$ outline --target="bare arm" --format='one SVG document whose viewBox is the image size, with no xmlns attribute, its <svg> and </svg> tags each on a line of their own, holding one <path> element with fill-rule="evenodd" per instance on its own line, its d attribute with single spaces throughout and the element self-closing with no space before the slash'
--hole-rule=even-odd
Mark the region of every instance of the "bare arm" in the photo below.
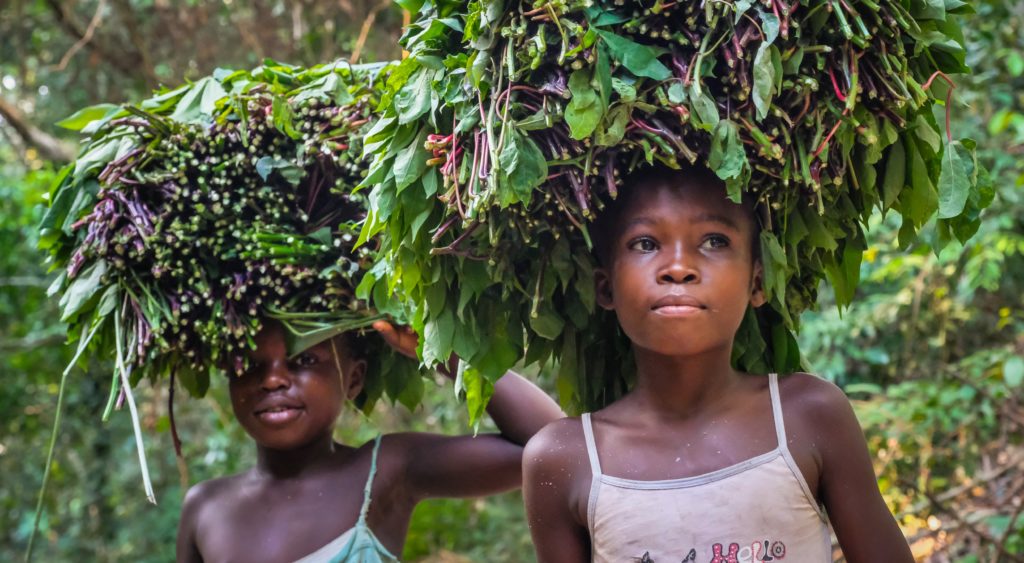
<svg viewBox="0 0 1024 563">
<path fill-rule="evenodd" d="M 461 436 L 453 437 L 421 434 L 406 447 L 408 468 L 406 479 L 413 489 L 414 498 L 479 496 L 498 493 L 519 487 L 522 482 L 521 466 L 523 453 L 523 445 L 547 423 L 565 417 L 557 404 L 540 389 L 517 374 L 509 372 L 498 381 L 487 409 L 502 434 L 498 435 Z"/>
<path fill-rule="evenodd" d="M 829 383 L 819 380 L 811 389 L 804 389 L 810 396 L 804 409 L 805 423 L 823 430 L 825 434 L 817 445 L 821 465 L 818 491 L 847 561 L 851 563 L 863 563 L 879 561 L 912 563 L 913 558 L 907 542 L 880 494 L 870 456 L 863 433 L 849 402 L 841 390 Z"/>
<path fill-rule="evenodd" d="M 564 416 L 557 403 L 535 385 L 510 371 L 497 382 L 487 410 L 502 434 L 452 437 L 427 434 L 400 434 L 389 436 L 390 446 L 403 453 L 404 481 L 409 488 L 408 494 L 415 500 L 432 497 L 460 497 L 488 495 L 513 489 L 521 485 L 522 446 L 545 425 Z M 389 344 L 401 353 L 414 357 L 417 338 L 415 333 L 405 328 L 397 328 L 385 322 L 378 322 L 373 326 Z M 442 369 L 442 373 L 451 378 L 451 369 Z"/>
<path fill-rule="evenodd" d="M 503 437 L 520 446 L 524 446 L 534 435 L 549 423 L 565 417 L 565 413 L 561 410 L 556 402 L 537 386 L 515 373 L 509 371 L 495 383 L 495 389 L 486 409 Z"/>
<path fill-rule="evenodd" d="M 565 417 L 564 413 L 553 399 L 537 386 L 511 371 L 496 381 L 494 392 L 486 409 L 503 436 L 512 442 L 521 446 L 525 445 L 534 434 L 550 422 Z M 414 359 L 418 338 L 417 334 L 407 327 L 397 327 L 385 321 L 377 321 L 373 326 L 387 343 L 397 351 Z M 443 366 L 440 370 L 446 377 L 453 378 L 454 357 L 449 366 Z"/>
<path fill-rule="evenodd" d="M 591 544 L 586 522 L 586 503 L 581 500 L 587 496 L 580 492 L 589 489 L 590 471 L 578 421 L 565 419 L 552 424 L 541 431 L 527 444 L 523 457 L 523 492 L 529 526 L 539 563 L 584 563 L 591 561 Z"/>
</svg>

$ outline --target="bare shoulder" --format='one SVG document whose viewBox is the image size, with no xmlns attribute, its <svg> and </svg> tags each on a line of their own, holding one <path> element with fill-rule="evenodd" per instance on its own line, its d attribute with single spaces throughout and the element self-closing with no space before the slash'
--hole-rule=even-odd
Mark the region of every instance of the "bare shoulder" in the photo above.
<svg viewBox="0 0 1024 563">
<path fill-rule="evenodd" d="M 182 509 L 183 522 L 187 516 L 197 517 L 200 512 L 210 509 L 215 509 L 234 497 L 241 486 L 246 473 L 202 481 L 190 487 L 185 496 Z"/>
<path fill-rule="evenodd" d="M 586 459 L 586 445 L 580 417 L 567 417 L 549 423 L 534 435 L 524 448 L 524 467 L 535 464 L 540 464 L 546 466 L 565 467 L 578 465 L 580 461 Z"/>
<path fill-rule="evenodd" d="M 844 392 L 834 384 L 814 375 L 805 373 L 795 373 L 780 378 L 779 384 L 788 445 L 810 488 L 817 496 L 825 469 L 836 464 L 837 454 L 865 448 L 864 436 L 851 405 Z"/>
<path fill-rule="evenodd" d="M 236 498 L 243 479 L 242 474 L 205 481 L 190 487 L 185 496 L 180 516 L 176 545 L 176 559 L 180 562 L 191 562 L 203 560 L 199 545 L 200 530 L 207 529 L 210 523 L 219 523 L 225 520 L 221 516 L 227 511 L 232 498 Z"/>
<path fill-rule="evenodd" d="M 585 438 L 580 417 L 571 417 L 553 421 L 540 430 L 527 444 L 523 453 L 523 489 L 528 511 L 530 515 L 560 513 L 575 525 L 586 525 L 587 499 L 592 477 Z M 531 515 L 531 523 L 538 520 Z M 545 519 L 550 525 L 551 519 Z"/>
<path fill-rule="evenodd" d="M 787 418 L 796 418 L 809 423 L 835 421 L 843 419 L 852 414 L 852 408 L 844 392 L 833 383 L 812 374 L 799 372 L 779 378 L 780 395 Z"/>
</svg>

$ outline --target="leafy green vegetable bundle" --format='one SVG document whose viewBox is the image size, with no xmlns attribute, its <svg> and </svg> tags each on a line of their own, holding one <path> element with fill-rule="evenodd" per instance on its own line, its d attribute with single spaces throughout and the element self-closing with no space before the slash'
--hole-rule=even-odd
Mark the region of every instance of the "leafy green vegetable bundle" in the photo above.
<svg viewBox="0 0 1024 563">
<path fill-rule="evenodd" d="M 620 191 L 625 174 L 656 161 L 675 168 L 685 161 L 708 166 L 726 183 L 730 199 L 757 202 L 762 222 L 761 248 L 769 306 L 748 315 L 737 337 L 733 360 L 743 369 L 790 371 L 801 364 L 793 334 L 801 312 L 816 303 L 818 283 L 828 277 L 842 306 L 853 300 L 864 243 L 863 228 L 873 208 L 896 211 L 904 218 L 900 238 L 909 243 L 935 214 L 938 240 L 967 239 L 977 229 L 979 213 L 992 197 L 969 140 L 946 139 L 935 115 L 938 101 L 948 106 L 953 86 L 946 74 L 966 71 L 958 16 L 970 10 L 961 0 L 732 0 L 701 2 L 600 0 L 431 0 L 407 7 L 420 13 L 402 39 L 410 55 L 392 72 L 380 119 L 366 137 L 366 151 L 375 158 L 364 186 L 372 186 L 371 209 L 361 236 L 381 235 L 383 257 L 362 290 L 368 296 L 374 284 L 403 287 L 423 339 L 422 356 L 432 362 L 455 352 L 470 362 L 462 383 L 485 401 L 489 382 L 514 362 L 558 360 L 562 399 L 578 408 L 594 408 L 613 399 L 629 386 L 628 347 L 609 316 L 595 311 L 589 229 L 592 218 Z"/>
<path fill-rule="evenodd" d="M 360 138 L 372 119 L 387 65 L 326 65 L 305 69 L 268 61 L 252 72 L 219 70 L 214 75 L 134 105 L 103 105 L 84 109 L 60 124 L 87 135 L 80 156 L 61 173 L 51 193 L 51 205 L 42 225 L 41 243 L 61 272 L 50 291 L 60 295 L 61 315 L 78 350 L 72 365 L 87 351 L 116 362 L 106 418 L 120 395 L 136 413 L 130 387 L 142 378 L 174 377 L 195 396 L 204 394 L 212 372 L 243 372 L 255 335 L 268 317 L 285 325 L 292 353 L 342 332 L 363 328 L 384 316 L 354 296 L 354 287 L 372 259 L 370 247 L 352 250 L 366 208 L 365 199 L 351 191 L 366 174 Z M 384 377 L 370 379 L 364 398 L 371 403 L 385 392 L 411 406 L 418 401 L 423 387 L 414 362 L 402 362 L 376 339 L 365 339 L 369 359 Z"/>
</svg>

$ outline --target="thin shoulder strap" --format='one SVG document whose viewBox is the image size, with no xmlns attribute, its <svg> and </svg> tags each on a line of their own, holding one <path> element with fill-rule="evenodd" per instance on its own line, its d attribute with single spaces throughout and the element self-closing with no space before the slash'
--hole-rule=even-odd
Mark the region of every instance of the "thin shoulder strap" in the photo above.
<svg viewBox="0 0 1024 563">
<path fill-rule="evenodd" d="M 591 417 L 591 413 L 584 413 L 581 417 L 584 435 L 593 477 L 596 480 L 602 473 L 592 426 Z"/>
<path fill-rule="evenodd" d="M 587 519 L 588 529 L 592 538 L 594 537 L 594 525 L 596 513 L 597 502 L 599 494 L 602 477 L 602 473 L 593 430 L 591 417 L 591 413 L 584 413 L 581 417 L 585 440 L 592 473 L 590 489 L 587 501 Z"/>
<path fill-rule="evenodd" d="M 369 508 L 371 499 L 372 484 L 374 479 L 377 467 L 377 462 L 378 454 L 382 438 L 379 434 L 375 439 L 375 441 L 372 452 L 371 464 L 366 483 L 364 487 L 364 498 L 359 517 L 359 523 L 365 523 Z"/>
<path fill-rule="evenodd" d="M 769 385 L 773 415 L 774 422 L 777 438 L 778 448 L 782 451 L 788 453 L 788 443 L 784 423 L 780 394 L 778 384 L 778 377 L 776 373 L 771 373 L 769 376 Z"/>
<path fill-rule="evenodd" d="M 802 472 L 789 449 L 784 422 L 777 374 L 773 373 L 769 375 L 769 386 L 771 398 L 774 422 L 776 430 L 779 451 L 799 485 L 808 502 L 815 510 L 822 522 L 827 522 L 827 518 L 822 506 L 818 504 Z"/>
</svg>

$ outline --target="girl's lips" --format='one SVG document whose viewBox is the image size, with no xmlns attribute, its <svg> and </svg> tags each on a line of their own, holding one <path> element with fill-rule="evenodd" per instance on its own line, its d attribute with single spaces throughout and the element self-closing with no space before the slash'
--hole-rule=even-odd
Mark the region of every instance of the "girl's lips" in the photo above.
<svg viewBox="0 0 1024 563">
<path fill-rule="evenodd" d="M 676 317 L 687 317 L 696 315 L 703 312 L 703 308 L 690 305 L 667 305 L 654 309 L 654 313 L 661 316 Z"/>
<path fill-rule="evenodd" d="M 683 317 L 692 316 L 700 313 L 706 308 L 699 301 L 691 296 L 682 294 L 670 294 L 658 299 L 651 307 L 654 313 L 662 316 L 679 317 Z"/>
<path fill-rule="evenodd" d="M 273 425 L 285 424 L 296 420 L 302 413 L 304 409 L 293 407 L 273 407 L 255 413 L 256 418 L 262 422 Z"/>
</svg>

